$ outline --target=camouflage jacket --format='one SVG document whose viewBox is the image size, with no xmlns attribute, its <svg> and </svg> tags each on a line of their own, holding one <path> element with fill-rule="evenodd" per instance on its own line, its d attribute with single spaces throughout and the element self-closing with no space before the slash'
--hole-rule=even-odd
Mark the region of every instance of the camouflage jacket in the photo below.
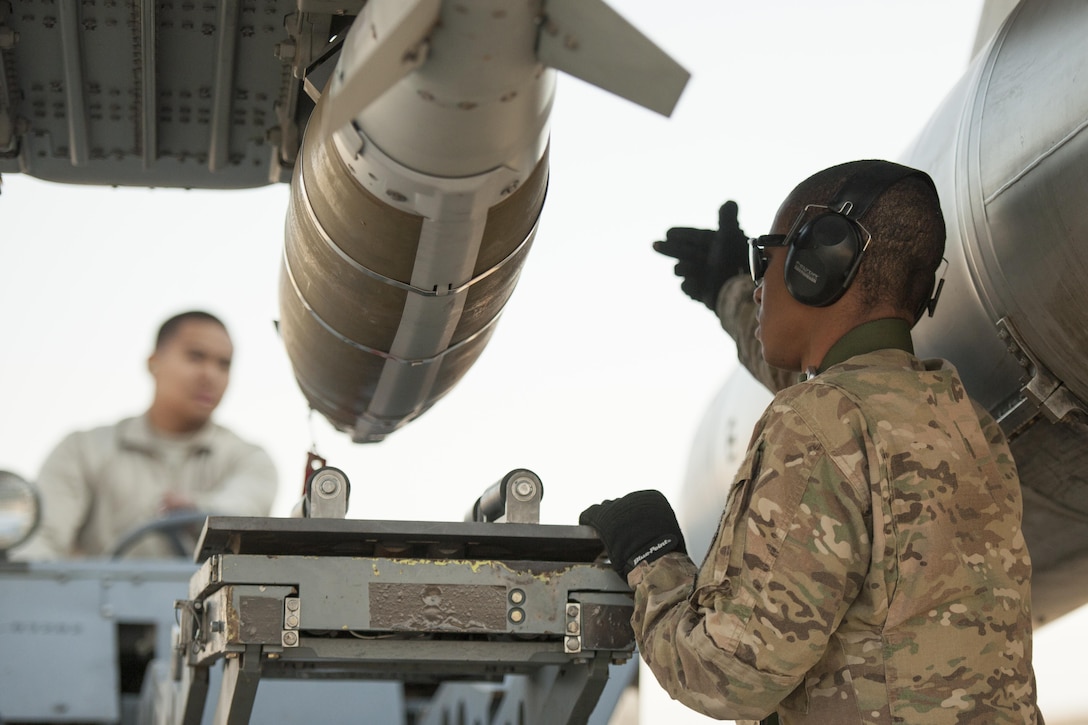
<svg viewBox="0 0 1088 725">
<path fill-rule="evenodd" d="M 940 361 L 923 362 L 903 349 L 880 349 L 850 357 L 811 380 L 780 391 L 756 425 L 745 460 L 735 478 L 716 538 L 700 569 L 686 555 L 672 554 L 634 569 L 628 580 L 635 589 L 634 627 L 641 654 L 669 694 L 700 712 L 719 718 L 761 718 L 777 710 L 782 723 L 1038 723 L 1031 661 L 1030 562 L 1021 531 L 1021 498 L 1015 465 L 998 425 L 969 399 L 954 368 Z"/>
</svg>

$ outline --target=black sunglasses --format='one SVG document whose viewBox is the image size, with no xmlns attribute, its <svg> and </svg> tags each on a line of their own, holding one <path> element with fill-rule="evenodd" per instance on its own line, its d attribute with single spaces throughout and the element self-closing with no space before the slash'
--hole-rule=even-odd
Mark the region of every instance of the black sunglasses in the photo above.
<svg viewBox="0 0 1088 725">
<path fill-rule="evenodd" d="M 764 251 L 766 247 L 782 247 L 787 246 L 787 235 L 764 235 L 750 240 L 750 268 L 753 281 L 758 285 L 762 280 L 767 268 L 768 261 Z"/>
</svg>

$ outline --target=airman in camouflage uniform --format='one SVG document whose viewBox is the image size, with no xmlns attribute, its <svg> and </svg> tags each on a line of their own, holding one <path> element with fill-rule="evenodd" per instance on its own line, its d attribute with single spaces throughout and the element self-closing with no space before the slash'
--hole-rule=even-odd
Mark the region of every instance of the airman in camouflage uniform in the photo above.
<svg viewBox="0 0 1088 725">
<path fill-rule="evenodd" d="M 712 297 L 726 330 L 737 337 L 739 355 L 760 381 L 779 391 L 756 425 L 745 459 L 732 483 L 717 535 L 700 568 L 684 553 L 683 542 L 665 554 L 642 555 L 636 542 L 625 543 L 611 519 L 626 519 L 626 528 L 669 529 L 671 512 L 647 515 L 645 491 L 586 510 L 583 522 L 597 525 L 613 559 L 639 563 L 621 567 L 635 591 L 634 629 L 642 656 L 669 695 L 702 713 L 722 719 L 759 719 L 775 713 L 783 724 L 808 723 L 1039 723 L 1031 658 L 1030 561 L 1021 530 L 1021 496 L 1016 468 L 999 426 L 968 397 L 954 367 L 945 361 L 922 361 L 914 355 L 910 335 L 921 287 L 898 299 L 893 315 L 871 296 L 886 294 L 866 278 L 865 265 L 842 300 L 848 313 L 835 323 L 836 302 L 787 315 L 782 279 L 787 249 L 765 249 L 766 290 L 740 278 L 731 279 Z M 798 187 L 780 210 L 775 226 L 784 232 L 806 203 L 822 203 L 867 161 L 822 171 Z M 940 213 L 931 181 L 919 186 L 916 176 L 872 206 L 873 245 L 894 243 L 880 234 L 903 204 L 929 197 Z M 793 324 L 810 319 L 831 325 L 830 339 Z M 891 234 L 898 245 L 923 234 L 925 224 Z M 785 371 L 807 369 L 809 379 L 791 386 Z M 886 284 L 888 277 L 874 260 L 872 276 Z M 936 265 L 928 264 L 925 302 Z"/>
</svg>

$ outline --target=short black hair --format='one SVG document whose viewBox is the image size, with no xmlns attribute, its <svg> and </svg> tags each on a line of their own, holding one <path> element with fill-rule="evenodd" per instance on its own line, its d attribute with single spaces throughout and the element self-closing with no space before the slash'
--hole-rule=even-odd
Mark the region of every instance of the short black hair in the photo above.
<svg viewBox="0 0 1088 725">
<path fill-rule="evenodd" d="M 872 235 L 872 240 L 863 257 L 854 283 L 860 288 L 863 305 L 875 306 L 881 303 L 891 303 L 896 309 L 914 314 L 929 298 L 945 250 L 946 229 L 938 195 L 928 175 L 918 174 L 900 179 L 879 196 L 860 221 Z M 787 220 L 796 218 L 807 204 L 828 204 L 848 180 L 867 166 L 885 162 L 862 160 L 838 165 L 818 172 L 799 184 L 790 195 L 785 211 Z"/>
<path fill-rule="evenodd" d="M 156 336 L 155 350 L 161 349 L 179 330 L 182 324 L 188 321 L 198 321 L 209 322 L 217 324 L 226 331 L 226 326 L 219 318 L 212 314 L 201 310 L 191 310 L 174 315 L 166 320 L 160 327 Z"/>
</svg>

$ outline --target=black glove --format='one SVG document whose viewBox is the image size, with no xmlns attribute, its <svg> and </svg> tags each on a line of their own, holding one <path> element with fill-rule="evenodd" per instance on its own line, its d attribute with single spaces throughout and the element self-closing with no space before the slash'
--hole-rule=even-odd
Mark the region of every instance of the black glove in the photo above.
<svg viewBox="0 0 1088 725">
<path fill-rule="evenodd" d="M 674 551 L 686 553 L 683 536 L 672 508 L 664 496 L 656 490 L 635 491 L 619 499 L 609 500 L 591 506 L 580 514 L 579 523 L 596 529 L 610 556 L 613 568 L 624 578 L 635 566 L 643 561 L 653 561 L 665 554 Z"/>
<path fill-rule="evenodd" d="M 684 279 L 681 285 L 681 290 L 694 300 L 702 302 L 711 310 L 715 310 L 718 293 L 726 280 L 738 274 L 749 273 L 749 249 L 748 238 L 740 228 L 737 217 L 738 205 L 733 201 L 727 201 L 719 209 L 719 227 L 717 231 L 680 227 L 668 229 L 665 241 L 654 242 L 653 247 L 658 252 L 678 260 L 673 272 Z"/>
</svg>

